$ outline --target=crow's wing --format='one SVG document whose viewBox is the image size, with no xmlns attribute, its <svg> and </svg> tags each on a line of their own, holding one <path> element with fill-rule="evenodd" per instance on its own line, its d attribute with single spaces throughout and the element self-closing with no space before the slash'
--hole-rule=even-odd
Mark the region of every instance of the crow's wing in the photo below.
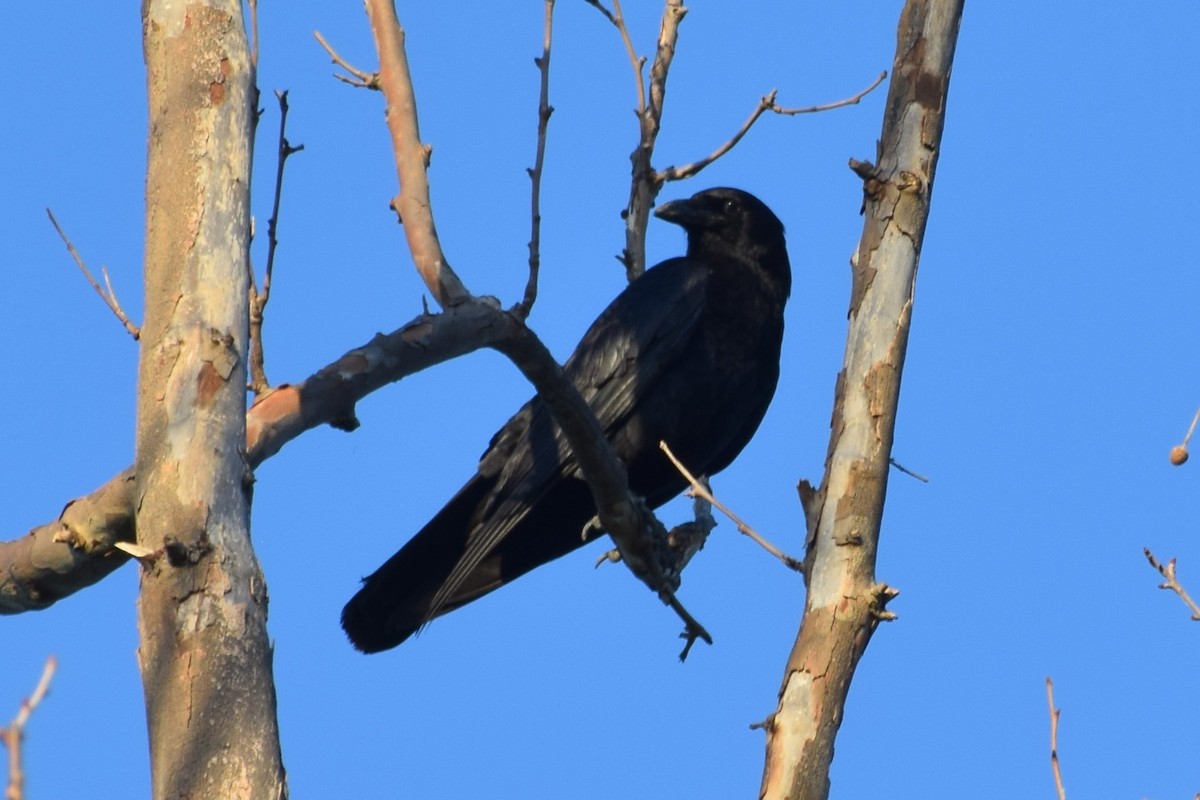
<svg viewBox="0 0 1200 800">
<path fill-rule="evenodd" d="M 627 287 L 594 322 L 564 366 L 564 373 L 591 407 L 610 441 L 620 438 L 621 429 L 638 413 L 640 400 L 653 394 L 655 384 L 669 372 L 690 343 L 704 309 L 708 271 L 704 264 L 685 258 L 675 258 L 657 265 Z M 525 519 L 531 509 L 563 480 L 578 475 L 578 467 L 571 449 L 544 403 L 536 396 L 496 434 L 480 462 L 480 477 L 496 477 L 494 487 L 476 515 L 462 557 L 435 594 L 429 616 L 435 616 L 452 598 L 484 558 Z M 618 451 L 617 455 L 626 461 L 641 454 Z"/>
</svg>

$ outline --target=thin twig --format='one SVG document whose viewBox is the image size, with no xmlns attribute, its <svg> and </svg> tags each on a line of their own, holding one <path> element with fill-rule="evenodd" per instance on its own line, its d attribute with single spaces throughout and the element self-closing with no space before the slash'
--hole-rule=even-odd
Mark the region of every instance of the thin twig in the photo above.
<svg viewBox="0 0 1200 800">
<path fill-rule="evenodd" d="M 886 69 L 867 87 L 858 93 L 845 99 L 825 104 L 796 108 L 787 108 L 772 104 L 770 111 L 777 114 L 792 116 L 796 115 L 821 112 L 859 103 L 864 97 L 880 85 L 888 76 Z"/>
<path fill-rule="evenodd" d="M 889 464 L 896 469 L 903 473 L 924 483 L 929 483 L 930 479 L 926 476 L 915 472 L 903 466 L 893 458 L 889 458 Z"/>
<path fill-rule="evenodd" d="M 606 17 L 610 23 L 617 25 L 616 19 L 610 11 L 597 0 L 586 0 L 584 1 L 595 8 Z"/>
<path fill-rule="evenodd" d="M 1163 584 L 1159 584 L 1159 588 L 1172 591 L 1179 596 L 1192 612 L 1192 620 L 1200 622 L 1200 608 L 1178 581 L 1176 575 L 1176 559 L 1172 558 L 1165 564 L 1159 562 L 1149 548 L 1143 548 L 1144 554 L 1152 567 L 1156 569 L 1165 580 Z"/>
<path fill-rule="evenodd" d="M 1052 680 L 1047 676 L 1046 686 L 1050 717 L 1050 751 L 1051 763 L 1058 799 L 1063 800 L 1067 799 L 1061 774 L 1058 753 L 1057 740 L 1060 710 L 1055 709 Z"/>
<path fill-rule="evenodd" d="M 1195 414 L 1182 443 L 1185 445 L 1189 442 L 1197 426 L 1197 422 L 1200 421 L 1200 408 L 1198 408 L 1196 414 Z"/>
<path fill-rule="evenodd" d="M 57 667 L 56 656 L 50 656 L 47 660 L 40 679 L 32 695 L 23 701 L 16 716 L 7 728 L 0 729 L 0 740 L 8 749 L 9 777 L 5 795 L 6 800 L 23 800 L 24 778 L 21 757 L 21 746 L 24 736 L 24 729 L 31 715 L 48 692 L 49 686 Z"/>
<path fill-rule="evenodd" d="M 717 508 L 735 523 L 739 532 L 749 537 L 791 569 L 803 572 L 803 562 L 784 553 L 765 539 L 713 496 L 701 482 L 678 460 L 665 442 L 660 442 L 659 446 L 676 468 L 691 485 L 690 495 L 701 498 Z"/>
<path fill-rule="evenodd" d="M 541 57 L 534 59 L 540 73 L 536 155 L 534 166 L 528 170 L 531 181 L 531 236 L 529 244 L 529 275 L 522 301 L 512 309 L 513 313 L 523 320 L 528 316 L 537 297 L 540 262 L 540 232 L 541 226 L 540 193 L 549 120 L 554 110 L 549 103 L 549 80 L 553 23 L 554 0 L 545 0 L 543 52 Z"/>
<path fill-rule="evenodd" d="M 707 157 L 680 167 L 669 167 L 657 173 L 655 179 L 660 183 L 681 180 L 692 177 L 733 149 L 766 111 L 782 115 L 793 115 L 819 112 L 859 103 L 861 99 L 880 85 L 888 74 L 884 70 L 868 87 L 849 98 L 830 103 L 802 108 L 787 109 L 776 104 L 777 88 L 761 98 L 755 109 L 737 132 L 728 140 Z"/>
<path fill-rule="evenodd" d="M 66 246 L 68 251 L 88 282 L 110 309 L 114 313 L 130 335 L 137 341 L 140 337 L 140 328 L 131 322 L 121 307 L 112 287 L 106 271 L 102 270 L 108 290 L 103 289 L 95 279 L 76 249 L 59 224 L 51 210 L 47 207 L 46 211 L 53 226 Z"/>
<path fill-rule="evenodd" d="M 597 0 L 585 0 L 591 5 L 599 10 L 618 31 L 633 69 L 636 83 L 636 93 L 638 100 L 636 111 L 639 117 L 644 116 L 646 109 L 646 93 L 643 72 L 646 58 L 637 56 L 621 7 L 620 0 L 613 0 L 614 11 L 611 12 Z"/>
<path fill-rule="evenodd" d="M 381 90 L 380 77 L 378 72 L 372 73 L 366 72 L 355 67 L 341 57 L 325 39 L 319 31 L 314 31 L 314 37 L 331 58 L 332 62 L 354 77 L 350 78 L 334 72 L 333 77 L 343 82 L 358 88 L 365 88 L 377 91 Z"/>
<path fill-rule="evenodd" d="M 759 118 L 774 105 L 778 89 L 773 89 L 770 93 L 762 98 L 753 112 L 734 135 L 707 157 L 680 167 L 671 166 L 657 173 L 656 179 L 660 184 L 670 181 L 682 180 L 693 176 L 727 153 L 736 146 Z"/>
<path fill-rule="evenodd" d="M 287 159 L 292 155 L 303 150 L 305 145 L 292 146 L 286 136 L 286 123 L 289 110 L 288 92 L 276 90 L 280 111 L 280 123 L 277 153 L 277 163 L 272 210 L 268 223 L 268 252 L 261 293 L 257 290 L 252 277 L 250 287 L 250 307 L 249 320 L 250 342 L 249 364 L 250 372 L 250 388 L 257 397 L 271 386 L 265 374 L 262 334 L 264 314 L 270 295 L 275 257 L 278 245 L 278 224 L 281 204 L 282 184 Z"/>
<path fill-rule="evenodd" d="M 670 593 L 665 593 L 660 596 L 663 601 L 670 606 L 685 623 L 685 630 L 680 636 L 686 640 L 685 645 L 679 656 L 681 662 L 685 661 L 697 638 L 712 646 L 713 641 L 711 636 L 703 626 L 691 616 L 674 595 Z"/>
</svg>

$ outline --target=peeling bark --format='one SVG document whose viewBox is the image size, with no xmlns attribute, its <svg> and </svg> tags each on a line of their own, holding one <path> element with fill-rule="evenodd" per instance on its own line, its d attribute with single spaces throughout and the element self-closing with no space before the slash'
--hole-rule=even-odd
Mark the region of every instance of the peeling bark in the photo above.
<svg viewBox="0 0 1200 800">
<path fill-rule="evenodd" d="M 864 231 L 852 262 L 853 280 L 844 366 L 837 381 L 829 447 L 823 482 L 817 491 L 802 482 L 800 492 L 808 524 L 806 563 L 807 596 L 800 630 L 786 666 L 777 709 L 767 721 L 767 753 L 760 795 L 764 798 L 827 798 L 834 743 L 854 670 L 880 620 L 892 618 L 885 606 L 898 592 L 875 579 L 875 563 L 918 263 L 938 156 L 952 62 L 963 5 L 962 0 L 909 0 L 901 14 L 892 78 L 875 165 L 854 162 L 850 165 L 864 180 Z"/>
<path fill-rule="evenodd" d="M 138 617 L 141 642 L 138 653 L 147 707 L 153 798 L 283 798 L 287 793 L 279 746 L 270 644 L 266 633 L 266 587 L 249 539 L 250 480 L 244 452 L 248 308 L 249 184 L 255 95 L 254 74 L 239 1 L 223 0 L 182 4 L 149 0 L 142 11 L 150 122 L 147 176 L 146 311 L 139 368 L 135 503 L 138 544 L 152 554 L 143 558 Z"/>
</svg>

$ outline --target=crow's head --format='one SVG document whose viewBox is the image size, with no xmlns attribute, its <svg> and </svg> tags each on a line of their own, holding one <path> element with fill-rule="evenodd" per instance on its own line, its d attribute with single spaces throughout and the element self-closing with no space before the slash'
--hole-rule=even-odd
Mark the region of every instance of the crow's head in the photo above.
<svg viewBox="0 0 1200 800">
<path fill-rule="evenodd" d="M 791 279 L 783 225 L 771 210 L 756 197 L 742 190 L 721 187 L 704 190 L 687 199 L 671 201 L 658 206 L 655 212 L 657 217 L 682 226 L 688 235 L 688 257 L 716 263 L 729 259 L 752 263 L 770 274 L 773 280 L 779 281 L 786 295 Z"/>
</svg>

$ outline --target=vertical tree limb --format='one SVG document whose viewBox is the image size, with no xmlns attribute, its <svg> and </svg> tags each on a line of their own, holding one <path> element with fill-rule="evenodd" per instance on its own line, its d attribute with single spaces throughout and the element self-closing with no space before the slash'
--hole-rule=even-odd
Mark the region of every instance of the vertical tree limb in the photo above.
<svg viewBox="0 0 1200 800">
<path fill-rule="evenodd" d="M 426 168 L 429 162 L 431 148 L 420 143 L 415 95 L 404 44 L 405 33 L 399 22 L 393 3 L 367 0 L 366 8 L 380 57 L 379 83 L 389 104 L 385 113 L 395 152 L 400 191 L 392 203 L 404 227 L 406 238 L 418 272 L 440 306 L 446 308 L 466 301 L 470 295 L 446 260 L 435 230 Z"/>
<path fill-rule="evenodd" d="M 549 82 L 553 35 L 553 22 L 554 0 L 544 0 L 543 53 L 535 61 L 540 77 L 537 133 L 534 166 L 527 171 L 531 180 L 531 234 L 529 244 L 529 271 L 526 286 L 522 300 L 513 307 L 511 312 L 522 320 L 526 319 L 537 297 L 541 258 L 541 205 L 540 200 L 549 120 L 554 110 L 549 101 Z"/>
<path fill-rule="evenodd" d="M 892 78 L 878 150 L 878 166 L 851 162 L 864 181 L 864 231 L 853 261 L 853 283 L 844 366 L 837 382 L 830 443 L 821 489 L 800 485 L 809 529 L 806 576 L 808 589 L 800 631 L 786 665 L 778 707 L 767 722 L 767 750 L 761 796 L 765 798 L 828 798 L 833 746 L 854 670 L 880 620 L 891 616 L 884 606 L 898 592 L 875 579 L 875 563 L 918 260 L 928 213 L 945 112 L 950 73 L 963 4 L 962 0 L 908 0 L 900 18 Z"/>
<path fill-rule="evenodd" d="M 153 798 L 283 798 L 287 793 L 277 730 L 271 649 L 266 634 L 266 587 L 249 539 L 249 470 L 245 462 L 250 211 L 249 188 L 256 80 L 239 1 L 203 0 L 186 4 L 146 0 L 143 23 L 150 126 L 147 174 L 146 312 L 139 369 L 135 506 L 138 544 L 154 554 L 144 559 L 138 613 L 141 642 L 138 654 L 147 706 Z"/>
</svg>

